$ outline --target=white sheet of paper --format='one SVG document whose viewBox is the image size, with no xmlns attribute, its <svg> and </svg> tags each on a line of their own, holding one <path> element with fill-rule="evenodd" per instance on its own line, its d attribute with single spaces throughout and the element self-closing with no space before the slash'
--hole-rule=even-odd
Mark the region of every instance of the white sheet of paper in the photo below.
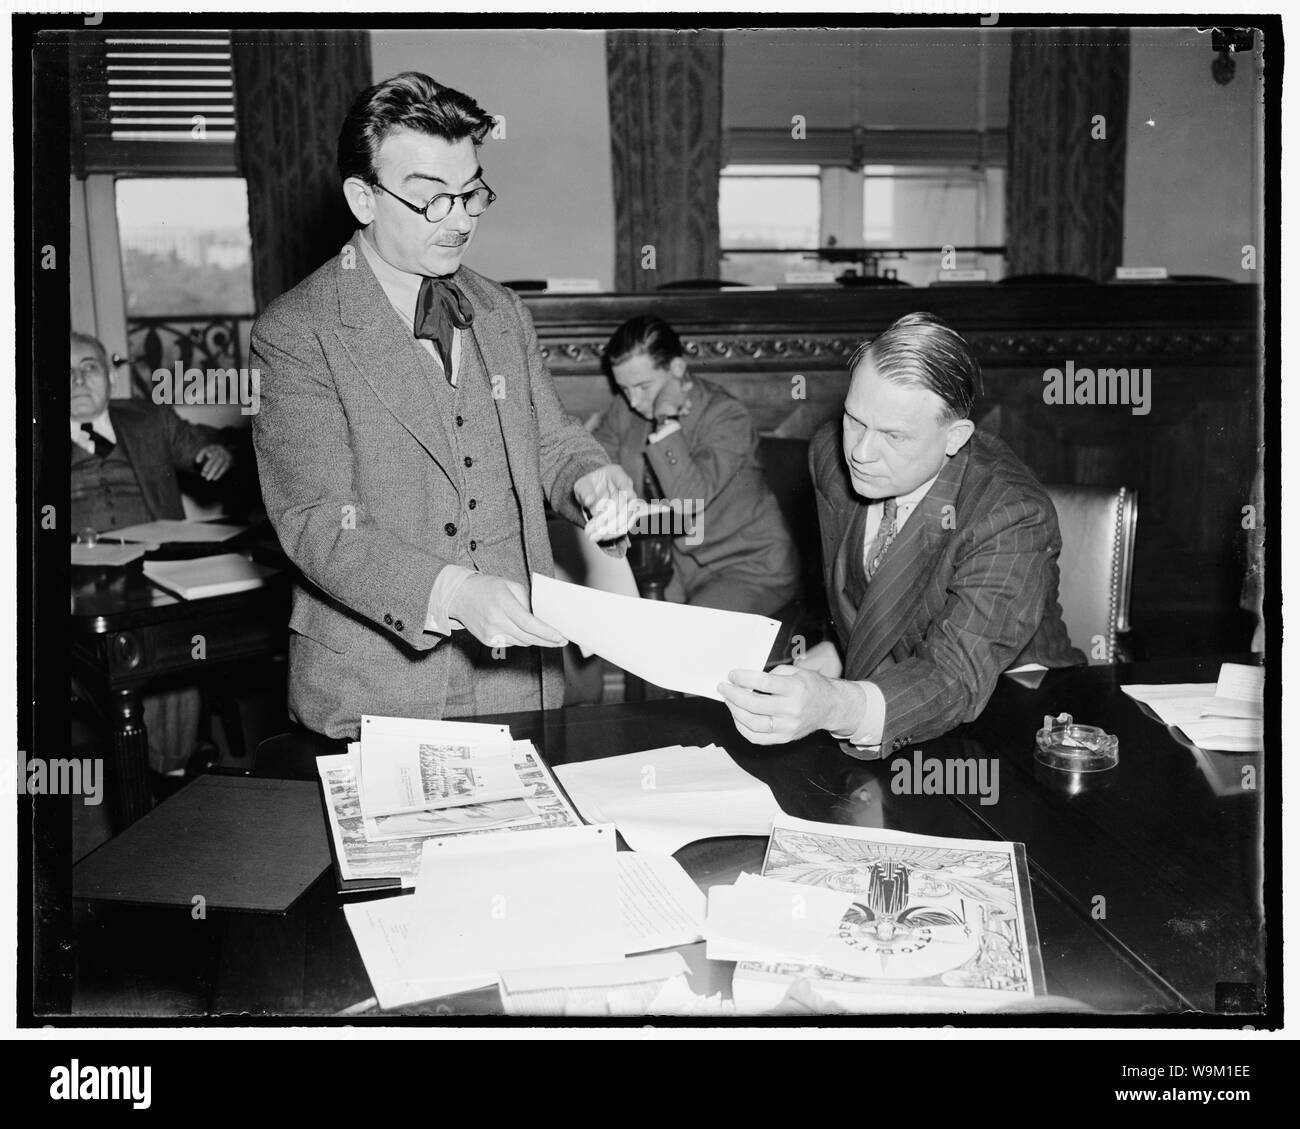
<svg viewBox="0 0 1300 1129">
<path fill-rule="evenodd" d="M 1264 670 L 1263 666 L 1227 663 L 1222 663 L 1214 700 L 1206 711 L 1210 716 L 1241 718 L 1263 718 Z"/>
<path fill-rule="evenodd" d="M 1177 728 L 1191 741 L 1202 749 L 1236 752 L 1261 752 L 1263 748 L 1263 723 L 1260 717 L 1217 716 L 1225 699 L 1217 699 L 1214 684 L 1154 684 L 1121 686 L 1124 692 L 1147 706 L 1166 725 Z"/>
<path fill-rule="evenodd" d="M 507 1015 L 585 1016 L 645 1015 L 648 1004 L 659 994 L 665 981 L 687 975 L 687 965 L 679 953 L 658 953 L 605 964 L 507 971 L 500 975 L 500 995 Z"/>
<path fill-rule="evenodd" d="M 591 822 L 613 822 L 634 851 L 671 856 L 691 841 L 727 835 L 767 835 L 779 808 L 769 786 L 742 770 L 724 750 L 712 745 L 702 748 L 677 746 L 557 766 L 555 772 L 578 810 Z"/>
<path fill-rule="evenodd" d="M 228 540 L 249 529 L 247 525 L 198 522 L 178 520 L 158 520 L 104 532 L 101 536 L 125 541 L 157 544 L 176 543 L 212 543 Z"/>
<path fill-rule="evenodd" d="M 87 566 L 110 567 L 123 566 L 143 556 L 147 550 L 145 546 L 137 544 L 96 544 L 92 545 L 73 543 L 71 547 L 71 564 L 75 566 Z"/>
<path fill-rule="evenodd" d="M 439 975 L 436 969 L 413 952 L 410 943 L 415 909 L 414 896 L 398 896 L 344 904 L 344 913 L 381 1008 L 391 1009 L 457 992 L 490 986 L 497 978 L 490 972 L 451 977 Z"/>
<path fill-rule="evenodd" d="M 628 851 L 616 853 L 619 872 L 619 893 L 625 929 L 625 951 L 628 955 L 692 943 L 701 939 L 705 913 L 705 896 L 681 865 L 670 855 L 657 855 Z"/>
<path fill-rule="evenodd" d="M 780 627 L 779 622 L 762 616 L 614 595 L 532 574 L 532 607 L 535 615 L 586 650 L 599 655 L 632 674 L 664 688 L 721 700 L 716 688 L 733 669 L 763 670 Z"/>
<path fill-rule="evenodd" d="M 705 932 L 708 958 L 723 960 L 758 960 L 768 962 L 819 963 L 832 954 L 829 942 L 853 901 L 853 894 L 809 885 L 785 882 L 742 872 L 733 886 L 714 886 L 709 893 Z"/>
<path fill-rule="evenodd" d="M 608 825 L 539 831 L 525 835 L 426 840 L 415 894 L 408 953 L 419 955 L 420 967 L 437 970 L 439 977 L 454 978 L 496 974 L 509 969 L 610 962 L 624 956 L 624 929 L 619 902 L 614 829 Z"/>
</svg>

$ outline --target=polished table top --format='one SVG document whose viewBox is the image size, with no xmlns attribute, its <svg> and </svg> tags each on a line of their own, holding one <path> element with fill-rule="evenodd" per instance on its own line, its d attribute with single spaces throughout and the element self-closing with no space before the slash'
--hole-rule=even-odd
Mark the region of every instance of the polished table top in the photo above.
<svg viewBox="0 0 1300 1129">
<path fill-rule="evenodd" d="M 798 818 L 973 839 L 1001 839 L 1025 842 L 1048 991 L 1110 1014 L 1166 1014 L 1252 1011 L 1265 1000 L 1261 882 L 1261 788 L 1218 793 L 1195 755 L 1118 688 L 1124 683 L 1214 681 L 1219 659 L 1052 671 L 1032 691 L 1004 677 L 979 721 L 880 762 L 856 762 L 822 733 L 784 747 L 754 747 L 737 735 L 723 704 L 698 698 L 501 715 L 516 737 L 531 739 L 551 766 L 667 745 L 721 744 L 749 772 L 770 784 L 783 811 Z M 371 996 L 369 982 L 344 920 L 331 872 L 285 920 L 228 915 L 211 978 L 214 1013 L 333 1015 Z M 1068 776 L 1043 770 L 1033 759 L 1034 736 L 1045 715 L 1064 712 L 1119 736 L 1119 765 L 1071 787 Z M 894 788 L 900 762 L 918 756 L 996 761 L 997 802 L 982 804 L 979 796 L 899 794 Z M 746 837 L 693 842 L 675 856 L 704 889 L 761 867 L 767 839 Z M 438 1016 L 501 1012 L 494 989 L 426 1002 L 403 1013 Z M 729 992 L 732 964 L 705 961 L 701 943 L 683 948 L 697 993 Z M 319 740 L 300 743 L 283 774 L 315 778 L 313 756 L 328 747 Z M 1260 762 L 1258 757 L 1231 755 L 1232 766 Z"/>
</svg>

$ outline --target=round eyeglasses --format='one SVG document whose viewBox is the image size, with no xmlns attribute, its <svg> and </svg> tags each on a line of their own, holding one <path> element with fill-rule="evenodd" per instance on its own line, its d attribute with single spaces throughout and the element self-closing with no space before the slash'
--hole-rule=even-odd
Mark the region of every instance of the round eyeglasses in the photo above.
<svg viewBox="0 0 1300 1129">
<path fill-rule="evenodd" d="M 388 189 L 376 180 L 373 187 L 379 188 L 414 212 L 422 214 L 429 223 L 436 223 L 446 218 L 452 211 L 457 200 L 461 201 L 467 215 L 472 218 L 480 217 L 496 199 L 496 194 L 485 184 L 471 191 L 459 194 L 437 194 L 422 206 L 412 203 Z"/>
</svg>

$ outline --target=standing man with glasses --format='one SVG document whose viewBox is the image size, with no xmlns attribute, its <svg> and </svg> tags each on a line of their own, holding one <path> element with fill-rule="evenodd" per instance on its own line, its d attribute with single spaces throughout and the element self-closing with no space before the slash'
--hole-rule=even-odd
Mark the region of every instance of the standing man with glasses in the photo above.
<svg viewBox="0 0 1300 1129">
<path fill-rule="evenodd" d="M 294 720 L 331 737 L 356 737 L 362 713 L 438 718 L 560 706 L 563 700 L 562 635 L 530 613 L 529 575 L 553 573 L 544 504 L 579 525 L 611 552 L 623 553 L 635 490 L 630 479 L 558 402 L 529 314 L 513 292 L 460 265 L 482 216 L 495 199 L 479 161 L 479 147 L 495 121 L 470 97 L 409 71 L 361 92 L 342 126 L 337 156 L 344 194 L 360 229 L 339 254 L 264 311 L 252 330 L 252 356 L 262 375 L 262 405 L 253 425 L 265 505 L 284 549 L 301 571 L 291 619 L 289 709 Z"/>
</svg>

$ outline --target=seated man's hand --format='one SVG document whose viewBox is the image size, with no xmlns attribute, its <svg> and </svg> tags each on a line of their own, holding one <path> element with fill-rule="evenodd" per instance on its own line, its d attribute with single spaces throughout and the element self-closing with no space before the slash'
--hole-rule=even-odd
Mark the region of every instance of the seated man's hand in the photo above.
<svg viewBox="0 0 1300 1129">
<path fill-rule="evenodd" d="M 843 664 L 837 646 L 831 641 L 827 640 L 816 644 L 795 661 L 793 665 L 800 670 L 812 671 L 830 679 L 842 678 Z"/>
<path fill-rule="evenodd" d="M 728 705 L 738 732 L 754 744 L 782 744 L 799 739 L 818 730 L 853 731 L 860 723 L 865 704 L 860 688 L 852 683 L 826 677 L 814 671 L 782 664 L 769 673 L 739 670 L 730 672 L 730 681 L 719 684 L 718 690 Z"/>
<path fill-rule="evenodd" d="M 500 577 L 476 573 L 460 584 L 449 602 L 448 614 L 462 624 L 477 640 L 490 647 L 529 646 L 560 647 L 568 641 L 552 628 L 532 615 L 528 593 L 521 584 Z"/>
<path fill-rule="evenodd" d="M 689 414 L 692 405 L 689 393 L 693 386 L 690 380 L 671 376 L 662 386 L 655 399 L 652 409 L 655 423 L 661 425 L 668 420 L 681 418 Z"/>
<path fill-rule="evenodd" d="M 229 469 L 233 463 L 233 457 L 228 448 L 218 444 L 210 444 L 199 451 L 195 457 L 195 463 L 199 465 L 202 478 L 208 481 L 214 481 L 222 477 Z"/>
<path fill-rule="evenodd" d="M 611 540 L 624 536 L 638 516 L 636 489 L 630 477 L 619 465 L 611 464 L 580 477 L 574 484 L 574 496 L 590 516 L 585 528 L 586 535 L 596 542 Z"/>
</svg>

